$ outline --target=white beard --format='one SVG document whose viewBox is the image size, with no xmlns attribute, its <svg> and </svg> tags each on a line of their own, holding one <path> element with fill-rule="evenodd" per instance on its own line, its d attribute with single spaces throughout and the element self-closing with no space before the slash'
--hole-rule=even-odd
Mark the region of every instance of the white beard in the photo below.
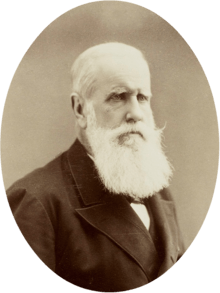
<svg viewBox="0 0 220 293">
<path fill-rule="evenodd" d="M 172 167 L 162 150 L 161 143 L 162 130 L 156 129 L 154 123 L 153 127 L 147 127 L 143 122 L 129 123 L 123 123 L 120 127 L 113 129 L 109 129 L 98 127 L 94 110 L 92 103 L 90 101 L 87 105 L 88 110 L 86 135 L 92 151 L 94 162 L 100 178 L 105 187 L 112 193 L 128 195 L 136 200 L 146 198 L 154 194 L 169 185 L 169 181 L 172 175 Z M 141 134 L 132 134 L 129 132 L 138 132 Z"/>
</svg>

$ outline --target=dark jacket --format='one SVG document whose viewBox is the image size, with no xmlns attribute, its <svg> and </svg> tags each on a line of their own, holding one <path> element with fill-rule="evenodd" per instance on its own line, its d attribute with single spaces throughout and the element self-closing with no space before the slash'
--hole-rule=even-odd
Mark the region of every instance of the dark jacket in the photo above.
<svg viewBox="0 0 220 293">
<path fill-rule="evenodd" d="M 29 244 L 44 263 L 61 277 L 70 282 L 84 288 L 99 291 L 122 291 L 139 287 L 155 279 L 169 269 L 183 253 L 182 241 L 177 223 L 174 204 L 168 190 L 163 190 L 146 201 L 153 217 L 157 233 L 157 246 L 151 236 L 139 218 L 130 206 L 129 202 L 122 196 L 113 195 L 106 191 L 99 180 L 93 162 L 88 156 L 83 146 L 76 140 L 70 150 L 64 153 L 44 167 L 36 170 L 14 184 L 7 191 L 9 202 L 16 221 L 24 236 Z"/>
</svg>

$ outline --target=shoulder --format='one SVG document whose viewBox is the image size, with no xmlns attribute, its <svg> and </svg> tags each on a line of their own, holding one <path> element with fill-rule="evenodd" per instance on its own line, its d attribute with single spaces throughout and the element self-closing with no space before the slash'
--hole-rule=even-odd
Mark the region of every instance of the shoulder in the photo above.
<svg viewBox="0 0 220 293">
<path fill-rule="evenodd" d="M 29 200 L 32 198 L 40 202 L 44 205 L 49 205 L 51 201 L 61 200 L 59 199 L 65 198 L 66 189 L 65 189 L 70 171 L 69 170 L 65 152 L 43 167 L 35 170 L 13 184 L 6 192 L 8 197 L 9 203 L 12 209 L 27 196 Z"/>
</svg>

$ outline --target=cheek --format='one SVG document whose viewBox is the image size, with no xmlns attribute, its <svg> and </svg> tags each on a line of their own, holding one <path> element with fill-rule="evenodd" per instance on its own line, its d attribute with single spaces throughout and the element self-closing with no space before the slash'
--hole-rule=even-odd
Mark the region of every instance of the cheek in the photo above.
<svg viewBox="0 0 220 293">
<path fill-rule="evenodd" d="M 153 113 L 150 106 L 148 107 L 145 109 L 144 108 L 143 115 L 144 118 L 143 119 L 145 123 L 149 125 L 150 123 L 150 126 L 154 126 L 154 120 Z"/>
<path fill-rule="evenodd" d="M 106 128 L 110 127 L 114 127 L 114 122 L 115 124 L 116 119 L 114 111 L 112 111 L 109 109 L 105 109 L 103 110 L 103 109 L 96 112 L 97 122 L 100 127 L 106 127 Z"/>
<path fill-rule="evenodd" d="M 107 107 L 103 110 L 101 115 L 102 117 L 102 122 L 106 123 L 105 124 L 104 126 L 113 128 L 116 127 L 120 126 L 123 121 L 124 123 L 124 120 L 126 115 L 124 108 L 119 106 L 117 107 Z"/>
</svg>

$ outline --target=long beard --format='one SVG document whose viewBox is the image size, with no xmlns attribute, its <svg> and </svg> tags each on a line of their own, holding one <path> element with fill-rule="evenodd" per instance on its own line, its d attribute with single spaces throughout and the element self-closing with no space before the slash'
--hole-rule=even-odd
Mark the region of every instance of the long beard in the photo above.
<svg viewBox="0 0 220 293">
<path fill-rule="evenodd" d="M 115 129 L 109 129 L 98 127 L 92 103 L 88 103 L 87 107 L 88 111 L 88 123 L 86 131 L 88 141 L 92 150 L 93 159 L 100 178 L 105 187 L 112 193 L 128 195 L 136 200 L 146 198 L 161 190 L 169 185 L 169 181 L 172 175 L 172 167 L 162 150 L 161 143 L 162 130 L 156 129 L 154 123 L 153 127 L 147 127 L 143 122 L 138 122 L 134 124 L 126 123 Z"/>
</svg>

